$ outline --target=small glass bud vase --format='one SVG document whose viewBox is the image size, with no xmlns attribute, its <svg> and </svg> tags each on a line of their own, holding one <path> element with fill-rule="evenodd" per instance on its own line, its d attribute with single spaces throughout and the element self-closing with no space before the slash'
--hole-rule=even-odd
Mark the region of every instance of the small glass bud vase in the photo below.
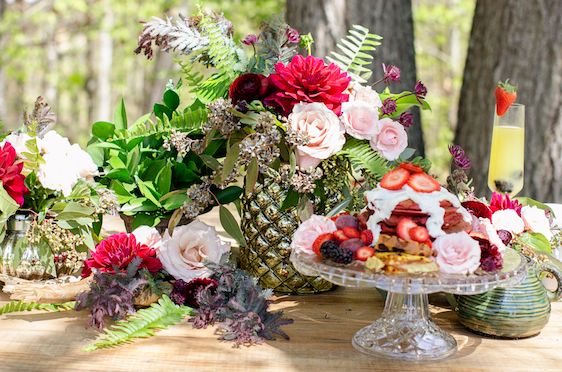
<svg viewBox="0 0 562 372">
<path fill-rule="evenodd" d="M 6 275 L 20 278 L 28 280 L 40 280 L 45 279 L 50 276 L 47 272 L 47 268 L 42 262 L 37 245 L 30 243 L 26 237 L 26 233 L 30 225 L 30 219 L 28 215 L 22 214 L 17 214 L 8 220 L 6 236 L 0 246 L 0 273 Z"/>
</svg>

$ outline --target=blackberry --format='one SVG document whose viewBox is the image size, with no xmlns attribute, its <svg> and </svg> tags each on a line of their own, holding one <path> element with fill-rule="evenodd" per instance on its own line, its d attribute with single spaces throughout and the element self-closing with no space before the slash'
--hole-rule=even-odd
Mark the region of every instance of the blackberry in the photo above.
<svg viewBox="0 0 562 372">
<path fill-rule="evenodd" d="M 336 263 L 347 264 L 351 263 L 353 259 L 353 252 L 348 249 L 340 247 L 335 241 L 330 240 L 323 243 L 320 248 L 320 253 L 325 259 L 329 259 Z"/>
</svg>

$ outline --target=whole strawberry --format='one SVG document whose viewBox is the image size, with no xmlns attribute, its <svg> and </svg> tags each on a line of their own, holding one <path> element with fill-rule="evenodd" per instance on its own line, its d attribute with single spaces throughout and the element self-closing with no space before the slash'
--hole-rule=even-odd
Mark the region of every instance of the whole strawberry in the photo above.
<svg viewBox="0 0 562 372">
<path fill-rule="evenodd" d="M 509 83 L 509 78 L 504 82 L 498 82 L 495 92 L 496 100 L 496 111 L 497 115 L 501 117 L 506 113 L 509 108 L 515 101 L 517 97 L 517 88 Z"/>
</svg>

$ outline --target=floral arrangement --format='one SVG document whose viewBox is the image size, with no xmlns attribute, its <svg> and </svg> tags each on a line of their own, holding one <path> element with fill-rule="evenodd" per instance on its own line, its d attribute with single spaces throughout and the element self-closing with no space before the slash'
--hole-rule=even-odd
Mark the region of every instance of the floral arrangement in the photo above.
<svg viewBox="0 0 562 372">
<path fill-rule="evenodd" d="M 180 63 L 184 73 L 183 83 L 196 98 L 195 104 L 205 103 L 206 118 L 196 125 L 200 137 L 195 138 L 190 132 L 174 130 L 163 140 L 174 150 L 207 165 L 206 173 L 187 189 L 187 198 L 179 210 L 185 218 L 192 219 L 218 202 L 215 191 L 235 187 L 229 195 L 235 200 L 242 195 L 242 188 L 235 186 L 243 176 L 245 193 L 251 194 L 257 182 L 266 177 L 273 178 L 290 190 L 281 208 L 306 206 L 310 200 L 321 211 L 339 205 L 340 210 L 355 201 L 361 203 L 359 187 L 377 181 L 397 159 L 410 157 L 414 152 L 407 149 L 407 127 L 412 126 L 412 115 L 406 110 L 414 105 L 426 109 L 430 108 L 425 99 L 427 91 L 420 81 L 411 91 L 392 94 L 388 87 L 379 93 L 366 84 L 372 72 L 363 67 L 374 59 L 370 54 L 380 43 L 381 37 L 370 33 L 366 28 L 355 26 L 326 61 L 310 54 L 311 35 L 301 35 L 285 23 L 274 21 L 264 24 L 259 35 L 249 35 L 239 42 L 234 41 L 230 22 L 217 14 L 200 11 L 198 16 L 161 19 L 155 18 L 145 23 L 136 52 L 152 58 L 154 45 L 167 52 L 174 52 L 183 58 Z M 384 78 L 372 85 L 389 84 L 401 78 L 397 66 L 383 66 Z M 237 227 L 230 223 L 223 224 L 225 229 L 243 245 L 242 235 Z M 221 221 L 233 222 L 231 216 L 222 215 Z M 199 72 L 202 66 L 211 72 L 205 75 Z M 299 54 L 300 48 L 308 49 L 308 55 Z"/>
<path fill-rule="evenodd" d="M 5 136 L 0 145 L 0 170 L 2 185 L 0 189 L 0 231 L 3 239 L 8 220 L 16 214 L 23 214 L 29 222 L 25 242 L 19 242 L 14 250 L 4 251 L 2 272 L 11 276 L 48 278 L 69 274 L 79 270 L 89 248 L 93 249 L 98 239 L 103 215 L 114 213 L 118 209 L 117 201 L 112 193 L 96 184 L 92 179 L 97 173 L 97 167 L 89 155 L 76 144 L 71 144 L 68 139 L 60 135 L 52 129 L 55 124 L 56 118 L 47 104 L 39 97 L 31 114 L 25 114 L 22 128 Z M 24 251 L 29 244 L 38 248 L 32 255 Z"/>
</svg>

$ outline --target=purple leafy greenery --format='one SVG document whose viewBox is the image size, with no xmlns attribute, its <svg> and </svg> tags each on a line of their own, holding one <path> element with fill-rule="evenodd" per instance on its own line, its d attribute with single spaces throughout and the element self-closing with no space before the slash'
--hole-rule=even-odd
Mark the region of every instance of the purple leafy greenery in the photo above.
<svg viewBox="0 0 562 372">
<path fill-rule="evenodd" d="M 134 298 L 144 286 L 148 284 L 148 280 L 138 274 L 138 267 L 140 263 L 140 259 L 135 258 L 129 265 L 126 273 L 119 272 L 113 273 L 96 272 L 90 285 L 90 290 L 82 293 L 77 296 L 76 310 L 90 309 L 90 318 L 89 325 L 100 330 L 104 329 L 105 321 L 105 317 L 110 317 L 114 320 L 119 320 L 124 318 L 128 315 L 135 312 L 134 303 Z"/>
<path fill-rule="evenodd" d="M 195 328 L 205 328 L 210 325 L 218 325 L 218 332 L 223 340 L 233 341 L 236 347 L 243 345 L 249 346 L 260 342 L 264 339 L 273 340 L 278 336 L 289 339 L 288 335 L 279 327 L 292 323 L 293 319 L 284 319 L 282 311 L 272 312 L 268 310 L 271 302 L 267 299 L 270 294 L 260 288 L 252 277 L 242 270 L 236 269 L 228 264 L 208 264 L 213 273 L 211 279 L 217 280 L 218 286 L 214 289 L 208 286 L 197 294 L 199 307 L 196 311 L 196 315 L 190 319 Z"/>
</svg>

